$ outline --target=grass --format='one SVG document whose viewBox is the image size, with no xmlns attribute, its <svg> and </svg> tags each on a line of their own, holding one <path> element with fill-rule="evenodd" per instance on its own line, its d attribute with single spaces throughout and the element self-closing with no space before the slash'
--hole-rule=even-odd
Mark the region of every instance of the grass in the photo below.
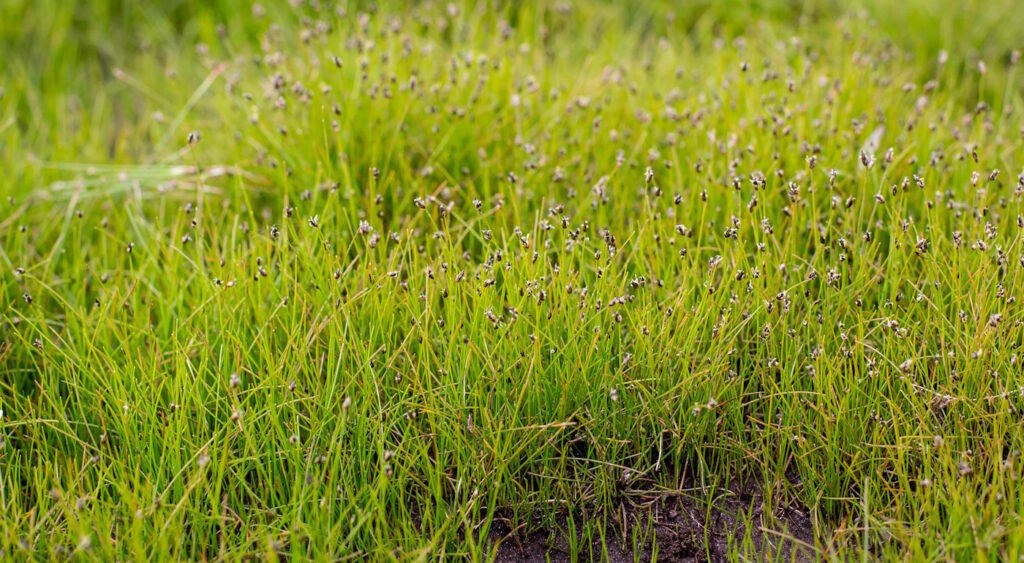
<svg viewBox="0 0 1024 563">
<path fill-rule="evenodd" d="M 118 2 L 18 2 L 0 6 L 0 250 L 3 323 L 0 327 L 0 548 L 9 558 L 150 559 L 489 559 L 535 533 L 572 559 L 671 557 L 655 532 L 669 499 L 707 517 L 693 532 L 693 557 L 954 560 L 1024 558 L 1022 327 L 1024 84 L 1017 60 L 1024 17 L 1012 2 L 777 2 L 620 5 L 601 1 L 425 4 L 170 2 L 153 8 Z M 789 530 L 795 512 L 811 523 L 809 539 Z M 727 505 L 734 527 L 714 528 Z"/>
</svg>

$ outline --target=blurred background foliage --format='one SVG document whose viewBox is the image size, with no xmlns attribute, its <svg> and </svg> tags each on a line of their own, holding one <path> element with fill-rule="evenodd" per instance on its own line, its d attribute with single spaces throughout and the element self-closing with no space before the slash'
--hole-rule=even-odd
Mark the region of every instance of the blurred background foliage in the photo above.
<svg viewBox="0 0 1024 563">
<path fill-rule="evenodd" d="M 60 0 L 8 0 L 0 4 L 0 161 L 5 169 L 0 186 L 33 185 L 45 180 L 31 164 L 37 159 L 52 162 L 101 162 L 152 161 L 156 156 L 149 153 L 154 137 L 185 134 L 181 130 L 167 131 L 168 123 L 221 59 L 258 53 L 266 19 L 282 27 L 295 26 L 327 10 L 350 14 L 405 7 L 403 2 L 322 2 L 315 0 L 258 3 L 229 0 L 169 0 L 161 2 L 114 0 L 67 2 Z M 709 49 L 741 37 L 768 37 L 786 42 L 798 37 L 812 47 L 832 33 L 851 33 L 850 21 L 858 22 L 858 29 L 877 30 L 877 41 L 893 43 L 922 69 L 921 83 L 937 76 L 940 53 L 946 53 L 948 78 L 979 72 L 979 61 L 986 65 L 982 80 L 960 80 L 964 104 L 991 103 L 1011 89 L 1024 89 L 1024 76 L 1008 74 L 1010 54 L 1021 47 L 1020 30 L 1024 28 L 1024 12 L 1016 0 L 726 0 L 620 2 L 612 0 L 540 2 L 480 0 L 459 3 L 458 9 L 475 11 L 481 26 L 504 18 L 523 42 L 546 41 L 568 58 L 584 58 L 593 46 L 578 39 L 582 33 L 607 46 L 611 32 L 642 37 L 646 45 L 623 44 L 620 56 L 653 57 L 658 40 L 685 44 L 692 50 Z M 170 77 L 182 87 L 156 89 Z M 574 40 L 559 43 L 553 39 L 561 34 Z"/>
</svg>

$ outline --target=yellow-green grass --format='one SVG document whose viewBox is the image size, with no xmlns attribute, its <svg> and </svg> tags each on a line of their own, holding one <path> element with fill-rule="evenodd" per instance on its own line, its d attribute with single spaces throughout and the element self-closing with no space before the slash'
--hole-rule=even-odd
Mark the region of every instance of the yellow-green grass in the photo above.
<svg viewBox="0 0 1024 563">
<path fill-rule="evenodd" d="M 1024 555 L 1024 489 L 1020 484 L 1024 379 L 1021 370 L 1024 208 L 1024 91 L 1017 60 L 1024 15 L 1012 2 L 762 2 L 751 3 L 469 2 L 423 4 L 171 2 L 146 7 L 124 2 L 9 2 L 0 7 L 0 294 L 3 298 L 0 332 L 0 549 L 11 558 L 239 559 L 248 556 L 354 560 L 493 559 L 539 533 L 553 554 L 575 558 L 658 558 L 665 530 L 690 530 L 696 559 L 1017 559 Z M 700 525 L 668 520 L 665 503 L 687 503 Z M 810 525 L 810 534 L 794 532 L 795 514 Z M 732 527 L 715 524 L 728 509 Z"/>
</svg>

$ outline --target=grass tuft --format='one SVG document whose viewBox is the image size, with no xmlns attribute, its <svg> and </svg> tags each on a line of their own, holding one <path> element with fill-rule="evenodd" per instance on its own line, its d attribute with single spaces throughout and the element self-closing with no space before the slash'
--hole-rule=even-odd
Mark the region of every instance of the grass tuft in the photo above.
<svg viewBox="0 0 1024 563">
<path fill-rule="evenodd" d="M 0 558 L 422 560 L 600 559 L 605 560 L 1018 559 L 1024 555 L 1024 494 L 1021 485 L 1024 311 L 1016 301 L 1024 283 L 1024 83 L 1019 68 L 1024 13 L 1010 0 L 876 2 L 543 2 L 179 2 L 150 5 L 114 0 L 79 3 L 13 0 L 0 7 L 0 402 Z"/>
</svg>

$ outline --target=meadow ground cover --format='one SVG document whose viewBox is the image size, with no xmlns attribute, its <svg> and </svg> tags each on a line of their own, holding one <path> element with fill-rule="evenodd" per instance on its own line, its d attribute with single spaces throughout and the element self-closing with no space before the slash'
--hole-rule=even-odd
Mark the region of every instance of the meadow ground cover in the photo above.
<svg viewBox="0 0 1024 563">
<path fill-rule="evenodd" d="M 1024 555 L 1022 304 L 1024 285 L 1024 74 L 1019 69 L 1024 13 L 1013 1 L 557 2 L 167 2 L 8 0 L 0 12 L 0 559 L 635 560 L 1020 560 Z"/>
</svg>

